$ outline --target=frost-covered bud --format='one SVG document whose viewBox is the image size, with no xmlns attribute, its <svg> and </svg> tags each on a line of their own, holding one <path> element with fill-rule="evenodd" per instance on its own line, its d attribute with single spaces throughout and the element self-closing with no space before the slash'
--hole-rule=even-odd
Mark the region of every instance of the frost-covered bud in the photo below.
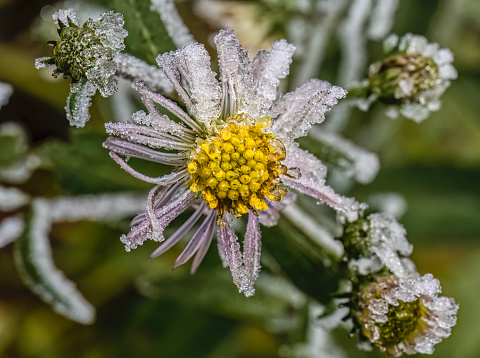
<svg viewBox="0 0 480 358">
<path fill-rule="evenodd" d="M 414 275 L 416 271 L 413 263 L 407 257 L 412 253 L 413 247 L 408 241 L 406 237 L 406 231 L 403 226 L 396 221 L 391 215 L 383 213 L 374 213 L 365 218 L 361 218 L 345 227 L 342 238 L 345 248 L 346 258 L 348 259 L 350 269 L 357 272 L 361 275 L 366 275 L 377 272 L 383 269 L 388 269 L 388 271 L 400 277 Z"/>
<path fill-rule="evenodd" d="M 83 79 L 90 80 L 105 98 L 117 91 L 116 64 L 113 59 L 124 47 L 124 39 L 127 35 L 127 31 L 123 29 L 123 15 L 111 11 L 104 14 L 96 20 L 89 19 L 80 27 L 74 9 L 59 11 L 53 15 L 53 19 L 59 26 L 58 32 L 60 39 L 56 41 L 50 41 L 49 44 L 54 47 L 53 57 L 40 58 L 36 60 L 36 67 L 41 68 L 47 65 L 54 65 L 53 77 L 57 77 L 62 73 L 64 78 L 72 78 L 73 82 L 77 82 Z"/>
<path fill-rule="evenodd" d="M 453 66 L 453 55 L 449 49 L 440 49 L 438 43 L 429 43 L 425 37 L 408 33 L 399 40 L 398 35 L 391 35 L 384 41 L 384 49 L 387 57 L 381 61 L 372 64 L 369 69 L 369 77 L 368 92 L 381 102 L 394 105 L 400 105 L 400 113 L 406 117 L 419 122 L 427 118 L 430 112 L 438 110 L 441 104 L 439 98 L 450 85 L 450 80 L 457 79 L 457 72 Z M 393 117 L 398 116 L 398 110 L 392 108 L 386 113 Z"/>
<path fill-rule="evenodd" d="M 398 357 L 405 353 L 410 355 L 418 353 L 425 354 L 433 354 L 435 345 L 451 334 L 451 329 L 456 323 L 456 317 L 458 306 L 452 298 L 446 297 L 437 297 L 441 290 L 440 282 L 429 273 L 421 277 L 410 277 L 400 278 L 396 276 L 384 276 L 365 286 L 358 295 L 358 299 L 356 311 L 353 315 L 363 338 L 367 340 L 389 355 Z"/>
</svg>

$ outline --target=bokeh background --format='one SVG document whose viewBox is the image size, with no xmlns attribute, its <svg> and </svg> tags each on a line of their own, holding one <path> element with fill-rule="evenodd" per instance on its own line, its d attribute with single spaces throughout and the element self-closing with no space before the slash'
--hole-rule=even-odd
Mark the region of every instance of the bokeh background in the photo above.
<svg viewBox="0 0 480 358">
<path fill-rule="evenodd" d="M 261 291 L 251 300 L 236 293 L 227 270 L 222 269 L 215 247 L 211 248 L 197 275 L 190 277 L 185 266 L 172 272 L 170 268 L 181 247 L 155 260 L 146 260 L 155 246 L 151 242 L 127 254 L 117 238 L 128 229 L 128 220 L 113 223 L 81 222 L 55 224 L 50 236 L 55 262 L 97 309 L 97 320 L 93 325 L 83 326 L 56 314 L 24 286 L 15 268 L 11 245 L 0 250 L 0 357 L 65 357 L 260 358 L 277 357 L 286 345 L 300 341 L 300 332 L 282 330 L 307 312 Z M 423 35 L 454 52 L 459 77 L 443 97 L 443 108 L 420 125 L 402 118 L 392 121 L 383 115 L 384 108 L 373 107 L 367 114 L 354 109 L 344 133 L 348 138 L 379 155 L 382 168 L 372 184 L 349 187 L 348 194 L 365 201 L 374 193 L 394 192 L 403 196 L 409 208 L 401 220 L 415 249 L 412 257 L 421 273 L 433 273 L 442 283 L 444 295 L 454 297 L 460 305 L 457 324 L 451 337 L 437 346 L 434 358 L 480 358 L 479 324 L 480 320 L 480 97 L 480 3 L 476 0 L 401 0 L 393 31 L 401 35 L 408 32 Z M 70 129 L 63 113 L 69 81 L 53 80 L 47 73 L 34 69 L 34 58 L 51 55 L 41 31 L 41 13 L 50 11 L 47 5 L 58 7 L 53 1 L 0 0 L 0 81 L 12 84 L 15 91 L 8 104 L 0 110 L 0 124 L 11 120 L 24 126 L 32 150 L 48 160 L 48 164 L 36 170 L 28 181 L 18 187 L 31 195 L 49 197 L 123 191 L 147 191 L 150 186 L 133 179 L 116 167 L 100 144 L 105 138 L 103 123 L 112 119 L 114 110 L 110 101 L 97 95 L 91 109 L 92 119 L 85 129 Z M 274 40 L 284 37 L 283 21 L 292 15 L 288 0 L 282 1 L 227 1 L 222 4 L 224 11 L 216 22 L 197 13 L 195 2 L 178 1 L 179 11 L 197 41 L 211 44 L 211 35 L 227 21 L 236 30 L 241 42 L 253 51 L 268 47 Z M 356 348 L 357 338 L 349 339 L 345 330 L 339 327 L 329 339 L 342 347 L 344 357 L 383 357 L 379 351 L 361 352 Z M 336 84 L 339 52 L 338 42 L 332 41 L 325 51 L 325 63 L 317 75 Z M 370 61 L 378 59 L 380 44 L 372 41 L 369 45 Z M 269 248 L 279 231 L 265 229 L 263 234 Z M 78 2 L 86 7 L 89 3 L 109 9 L 108 1 Z M 316 290 L 321 291 L 322 280 L 311 280 Z M 268 250 L 263 259 L 269 260 Z"/>
</svg>

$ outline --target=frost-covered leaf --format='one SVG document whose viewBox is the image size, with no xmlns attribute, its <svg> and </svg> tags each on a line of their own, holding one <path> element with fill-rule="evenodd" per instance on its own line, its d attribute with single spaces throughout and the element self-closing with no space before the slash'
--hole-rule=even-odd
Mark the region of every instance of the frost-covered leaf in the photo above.
<svg viewBox="0 0 480 358">
<path fill-rule="evenodd" d="M 151 11 L 151 2 L 147 0 L 133 1 L 135 0 L 110 0 L 109 5 L 116 11 L 123 14 L 125 22 L 124 28 L 130 33 L 125 40 L 126 52 L 139 58 L 152 65 L 156 65 L 155 59 L 159 54 L 176 49 L 176 47 L 169 36 L 166 28 L 160 17 L 157 13 Z"/>
<path fill-rule="evenodd" d="M 86 122 L 90 119 L 89 107 L 91 106 L 91 100 L 96 92 L 96 88 L 93 83 L 85 79 L 82 80 L 82 81 L 72 84 L 65 108 L 66 112 L 66 116 L 68 120 L 72 126 L 80 127 L 84 127 Z"/>
<path fill-rule="evenodd" d="M 80 293 L 73 282 L 67 279 L 63 273 L 55 267 L 52 256 L 51 248 L 49 243 L 48 236 L 52 223 L 49 217 L 49 209 L 45 200 L 41 199 L 37 199 L 32 204 L 27 220 L 25 232 L 17 242 L 15 246 L 15 262 L 18 269 L 23 280 L 32 291 L 39 295 L 42 300 L 51 305 L 56 312 L 82 324 L 92 324 L 95 318 L 95 311 L 93 307 Z"/>
</svg>

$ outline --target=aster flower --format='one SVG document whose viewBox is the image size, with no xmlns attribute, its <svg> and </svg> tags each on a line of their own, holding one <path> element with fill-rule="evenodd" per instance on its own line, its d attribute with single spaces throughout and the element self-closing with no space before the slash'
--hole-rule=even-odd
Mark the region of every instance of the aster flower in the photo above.
<svg viewBox="0 0 480 358">
<path fill-rule="evenodd" d="M 398 357 L 405 353 L 410 355 L 418 353 L 427 354 L 433 354 L 435 344 L 440 342 L 451 334 L 451 329 L 456 323 L 456 317 L 458 306 L 452 298 L 446 297 L 437 297 L 441 291 L 440 282 L 429 273 L 421 277 L 410 277 L 400 278 L 396 276 L 384 276 L 366 286 L 359 294 L 356 318 L 363 336 L 369 341 L 390 355 Z"/>
<path fill-rule="evenodd" d="M 453 53 L 448 49 L 441 49 L 437 43 L 429 43 L 425 37 L 408 33 L 401 38 L 394 34 L 386 38 L 384 42 L 384 49 L 386 56 L 383 60 L 372 64 L 369 69 L 369 78 L 356 88 L 352 88 L 350 95 L 354 97 L 359 96 L 368 98 L 355 101 L 359 108 L 367 110 L 372 102 L 378 101 L 390 105 L 386 113 L 389 117 L 396 118 L 400 114 L 417 122 L 421 122 L 429 116 L 430 112 L 439 110 L 441 105 L 440 97 L 450 85 L 450 81 L 457 78 L 457 72 L 453 65 Z"/>
<path fill-rule="evenodd" d="M 89 19 L 80 27 L 76 12 L 72 9 L 61 10 L 53 14 L 54 22 L 59 25 L 58 33 L 60 38 L 58 41 L 48 41 L 53 48 L 53 57 L 42 57 L 35 60 L 35 68 L 44 68 L 48 66 L 56 66 L 52 76 L 57 77 L 62 74 L 64 78 L 72 78 L 72 85 L 66 108 L 68 120 L 77 127 L 83 127 L 89 117 L 88 108 L 92 97 L 98 89 L 103 97 L 107 97 L 117 91 L 118 82 L 115 76 L 117 69 L 114 57 L 125 48 L 124 39 L 128 33 L 123 28 L 123 15 L 112 11 L 103 14 L 97 20 Z"/>
<path fill-rule="evenodd" d="M 157 185 L 149 192 L 146 213 L 141 214 L 132 220 L 130 233 L 121 238 L 128 252 L 148 239 L 163 242 L 150 257 L 156 257 L 169 249 L 190 231 L 203 214 L 207 215 L 175 263 L 175 268 L 195 256 L 190 272 L 196 272 L 217 230 L 219 253 L 225 266 L 229 266 L 235 283 L 248 297 L 254 293 L 253 285 L 260 268 L 260 223 L 272 224 L 283 206 L 289 187 L 329 205 L 350 221 L 357 220 L 359 205 L 355 200 L 336 194 L 325 182 L 325 167 L 316 157 L 298 147 L 293 139 L 306 135 L 311 125 L 324 121 L 324 113 L 345 95 L 347 91 L 315 78 L 294 91 L 279 97 L 277 91 L 280 79 L 286 77 L 295 47 L 282 40 L 274 43 L 268 51 L 260 51 L 251 62 L 232 31 L 221 31 L 215 38 L 220 70 L 220 84 L 210 66 L 210 57 L 202 44 L 191 43 L 179 50 L 158 56 L 157 61 L 171 82 L 187 109 L 188 114 L 176 103 L 150 90 L 141 82 L 133 86 L 141 95 L 148 112 L 140 111 L 133 115 L 133 123 L 106 123 L 107 132 L 112 135 L 104 144 L 113 159 L 124 169 L 137 178 Z M 135 171 L 120 155 L 139 158 L 174 167 L 171 173 L 155 179 Z M 165 241 L 164 229 L 189 206 L 195 208 L 195 212 Z M 247 214 L 248 219 L 242 255 L 237 237 L 230 222 Z M 157 105 L 163 107 L 176 121 L 158 111 Z"/>
</svg>

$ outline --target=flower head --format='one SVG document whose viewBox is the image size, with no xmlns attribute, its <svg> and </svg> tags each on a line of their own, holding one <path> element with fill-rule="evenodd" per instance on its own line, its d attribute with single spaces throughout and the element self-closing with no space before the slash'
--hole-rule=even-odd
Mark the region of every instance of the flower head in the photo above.
<svg viewBox="0 0 480 358">
<path fill-rule="evenodd" d="M 409 354 L 432 354 L 434 350 L 434 345 L 451 334 L 451 329 L 456 323 L 456 317 L 458 306 L 452 298 L 438 296 L 441 291 L 440 282 L 429 273 L 421 277 L 409 277 L 401 278 L 394 276 L 383 276 L 366 286 L 359 295 L 359 302 L 356 316 L 362 335 L 371 342 L 390 355 L 395 356 L 400 356 L 404 353 Z"/>
<path fill-rule="evenodd" d="M 123 16 L 112 11 L 105 13 L 96 20 L 88 19 L 81 28 L 76 14 L 72 8 L 67 10 L 60 10 L 53 15 L 54 22 L 59 25 L 58 33 L 60 38 L 58 41 L 50 41 L 49 44 L 54 47 L 53 52 L 53 57 L 36 58 L 36 68 L 42 68 L 52 64 L 56 67 L 52 75 L 57 78 L 61 73 L 65 79 L 70 77 L 75 83 L 83 79 L 90 81 L 100 92 L 105 98 L 117 91 L 117 81 L 115 77 L 116 65 L 113 59 L 124 47 L 124 39 L 127 35 L 127 31 L 123 29 Z"/>
<path fill-rule="evenodd" d="M 222 31 L 215 37 L 220 69 L 220 84 L 210 66 L 210 57 L 202 44 L 192 43 L 179 50 L 158 56 L 157 61 L 171 82 L 187 109 L 188 114 L 174 102 L 150 90 L 140 82 L 133 85 L 140 94 L 148 112 L 140 111 L 133 115 L 134 123 L 107 123 L 107 132 L 120 138 L 110 137 L 104 144 L 114 160 L 135 177 L 157 185 L 149 193 L 146 212 L 133 220 L 131 233 L 121 238 L 128 250 L 135 248 L 148 238 L 165 242 L 151 255 L 154 257 L 164 253 L 190 231 L 203 214 L 207 215 L 175 263 L 175 267 L 184 263 L 196 254 L 191 271 L 195 272 L 210 244 L 216 228 L 220 255 L 225 266 L 229 265 L 235 284 L 248 296 L 254 293 L 253 284 L 258 274 L 261 236 L 259 222 L 271 224 L 286 200 L 282 202 L 287 193 L 286 186 L 307 194 L 343 213 L 348 221 L 356 220 L 359 204 L 352 199 L 341 196 L 325 185 L 325 173 L 323 164 L 311 154 L 299 148 L 293 139 L 306 135 L 311 125 L 324 121 L 324 113 L 346 94 L 344 90 L 322 80 L 312 80 L 294 91 L 280 97 L 277 92 L 280 79 L 286 77 L 295 47 L 282 40 L 274 43 L 269 51 L 260 51 L 251 62 L 232 31 Z M 158 178 L 148 177 L 134 170 L 118 154 L 172 166 L 172 173 Z M 174 219 L 190 206 L 197 210 L 175 233 L 165 240 L 163 231 Z M 248 214 L 248 220 L 242 255 L 237 237 L 231 226 L 230 221 Z M 175 121 L 158 111 L 157 104 L 179 120 Z M 155 150 L 160 147 L 169 152 Z"/>
<path fill-rule="evenodd" d="M 371 65 L 369 71 L 369 92 L 377 97 L 379 101 L 389 104 L 400 105 L 400 114 L 419 122 L 428 117 L 430 111 L 437 111 L 440 107 L 440 97 L 450 85 L 450 80 L 457 79 L 457 73 L 452 64 L 453 60 L 453 55 L 449 49 L 440 49 L 438 43 L 429 43 L 425 37 L 408 33 L 399 40 L 398 36 L 392 35 L 385 40 L 384 47 L 387 57 L 382 60 Z M 398 113 L 393 106 L 388 112 L 392 116 L 396 116 Z"/>
</svg>

